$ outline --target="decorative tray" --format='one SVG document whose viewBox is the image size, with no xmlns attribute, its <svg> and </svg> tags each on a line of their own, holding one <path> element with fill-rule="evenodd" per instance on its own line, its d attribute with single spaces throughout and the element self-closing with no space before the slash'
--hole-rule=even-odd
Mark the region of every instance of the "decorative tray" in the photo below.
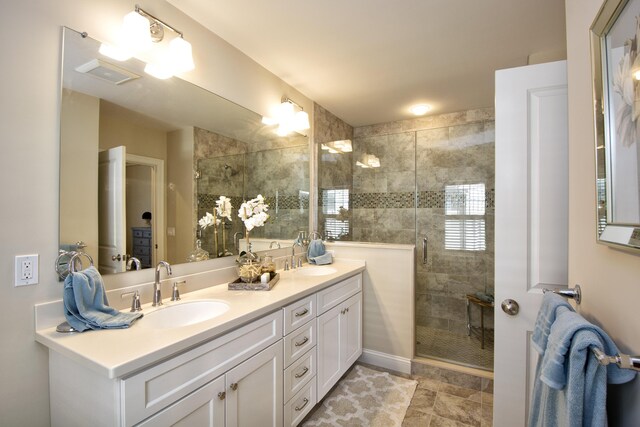
<svg viewBox="0 0 640 427">
<path fill-rule="evenodd" d="M 271 290 L 278 281 L 280 277 L 279 273 L 270 272 L 271 278 L 268 283 L 263 283 L 259 280 L 255 282 L 249 283 L 244 282 L 239 278 L 232 282 L 228 283 L 228 290 L 248 290 L 263 291 L 267 291 Z"/>
</svg>

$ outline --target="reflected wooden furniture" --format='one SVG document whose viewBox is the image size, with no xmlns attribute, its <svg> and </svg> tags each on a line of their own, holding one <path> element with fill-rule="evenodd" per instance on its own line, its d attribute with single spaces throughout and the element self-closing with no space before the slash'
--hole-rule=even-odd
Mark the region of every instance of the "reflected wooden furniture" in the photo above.
<svg viewBox="0 0 640 427">
<path fill-rule="evenodd" d="M 493 310 L 494 306 L 494 302 L 488 302 L 478 298 L 474 295 L 466 294 L 466 312 L 467 332 L 469 337 L 471 333 L 471 307 L 470 309 L 472 303 L 480 307 L 481 317 L 480 321 L 481 327 L 481 349 L 484 349 L 485 336 L 484 319 L 484 308 L 490 308 Z"/>
</svg>

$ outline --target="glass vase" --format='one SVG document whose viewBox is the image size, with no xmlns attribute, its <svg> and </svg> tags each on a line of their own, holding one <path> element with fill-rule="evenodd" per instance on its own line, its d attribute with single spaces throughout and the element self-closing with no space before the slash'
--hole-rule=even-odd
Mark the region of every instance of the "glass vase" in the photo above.
<svg viewBox="0 0 640 427">
<path fill-rule="evenodd" d="M 242 282 L 249 283 L 260 281 L 260 276 L 262 272 L 262 264 L 259 256 L 251 251 L 251 243 L 247 243 L 247 250 L 239 255 L 237 259 L 237 272 Z"/>
</svg>

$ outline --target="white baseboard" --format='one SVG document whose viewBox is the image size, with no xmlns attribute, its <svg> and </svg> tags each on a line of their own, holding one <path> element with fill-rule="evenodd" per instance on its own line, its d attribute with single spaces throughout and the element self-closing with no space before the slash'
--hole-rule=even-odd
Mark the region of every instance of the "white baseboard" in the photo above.
<svg viewBox="0 0 640 427">
<path fill-rule="evenodd" d="M 363 352 L 358 360 L 365 363 L 387 369 L 406 374 L 411 374 L 411 359 L 401 357 L 363 348 Z"/>
</svg>

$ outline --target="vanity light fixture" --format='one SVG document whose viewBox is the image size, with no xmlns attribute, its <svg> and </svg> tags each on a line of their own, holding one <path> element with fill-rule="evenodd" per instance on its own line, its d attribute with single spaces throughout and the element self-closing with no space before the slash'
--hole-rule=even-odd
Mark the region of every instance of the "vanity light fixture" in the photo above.
<svg viewBox="0 0 640 427">
<path fill-rule="evenodd" d="M 339 141 L 334 141 L 321 144 L 321 149 L 333 154 L 339 154 L 353 152 L 351 140 L 337 140 Z"/>
<path fill-rule="evenodd" d="M 183 33 L 167 23 L 152 15 L 136 5 L 135 10 L 125 15 L 118 39 L 117 45 L 102 44 L 99 51 L 102 54 L 118 61 L 123 61 L 135 56 L 150 57 L 154 59 L 146 61 L 145 72 L 159 79 L 167 79 L 178 73 L 190 71 L 195 68 L 193 60 L 191 44 L 184 39 Z M 165 28 L 171 31 L 177 35 L 165 46 L 153 46 L 154 43 L 158 44 L 164 40 Z"/>
<path fill-rule="evenodd" d="M 411 107 L 410 110 L 414 115 L 419 116 L 423 115 L 427 113 L 432 110 L 432 106 L 427 104 L 418 104 Z"/>
<path fill-rule="evenodd" d="M 275 108 L 273 117 L 263 116 L 262 123 L 269 126 L 278 125 L 276 132 L 279 136 L 285 136 L 292 132 L 301 132 L 310 128 L 309 117 L 302 107 L 287 97 L 283 97 L 281 103 Z"/>
<path fill-rule="evenodd" d="M 364 154 L 362 158 L 362 161 L 356 161 L 356 166 L 358 166 L 365 169 L 368 168 L 378 168 L 381 166 L 380 159 L 376 156 L 372 154 Z"/>
</svg>

